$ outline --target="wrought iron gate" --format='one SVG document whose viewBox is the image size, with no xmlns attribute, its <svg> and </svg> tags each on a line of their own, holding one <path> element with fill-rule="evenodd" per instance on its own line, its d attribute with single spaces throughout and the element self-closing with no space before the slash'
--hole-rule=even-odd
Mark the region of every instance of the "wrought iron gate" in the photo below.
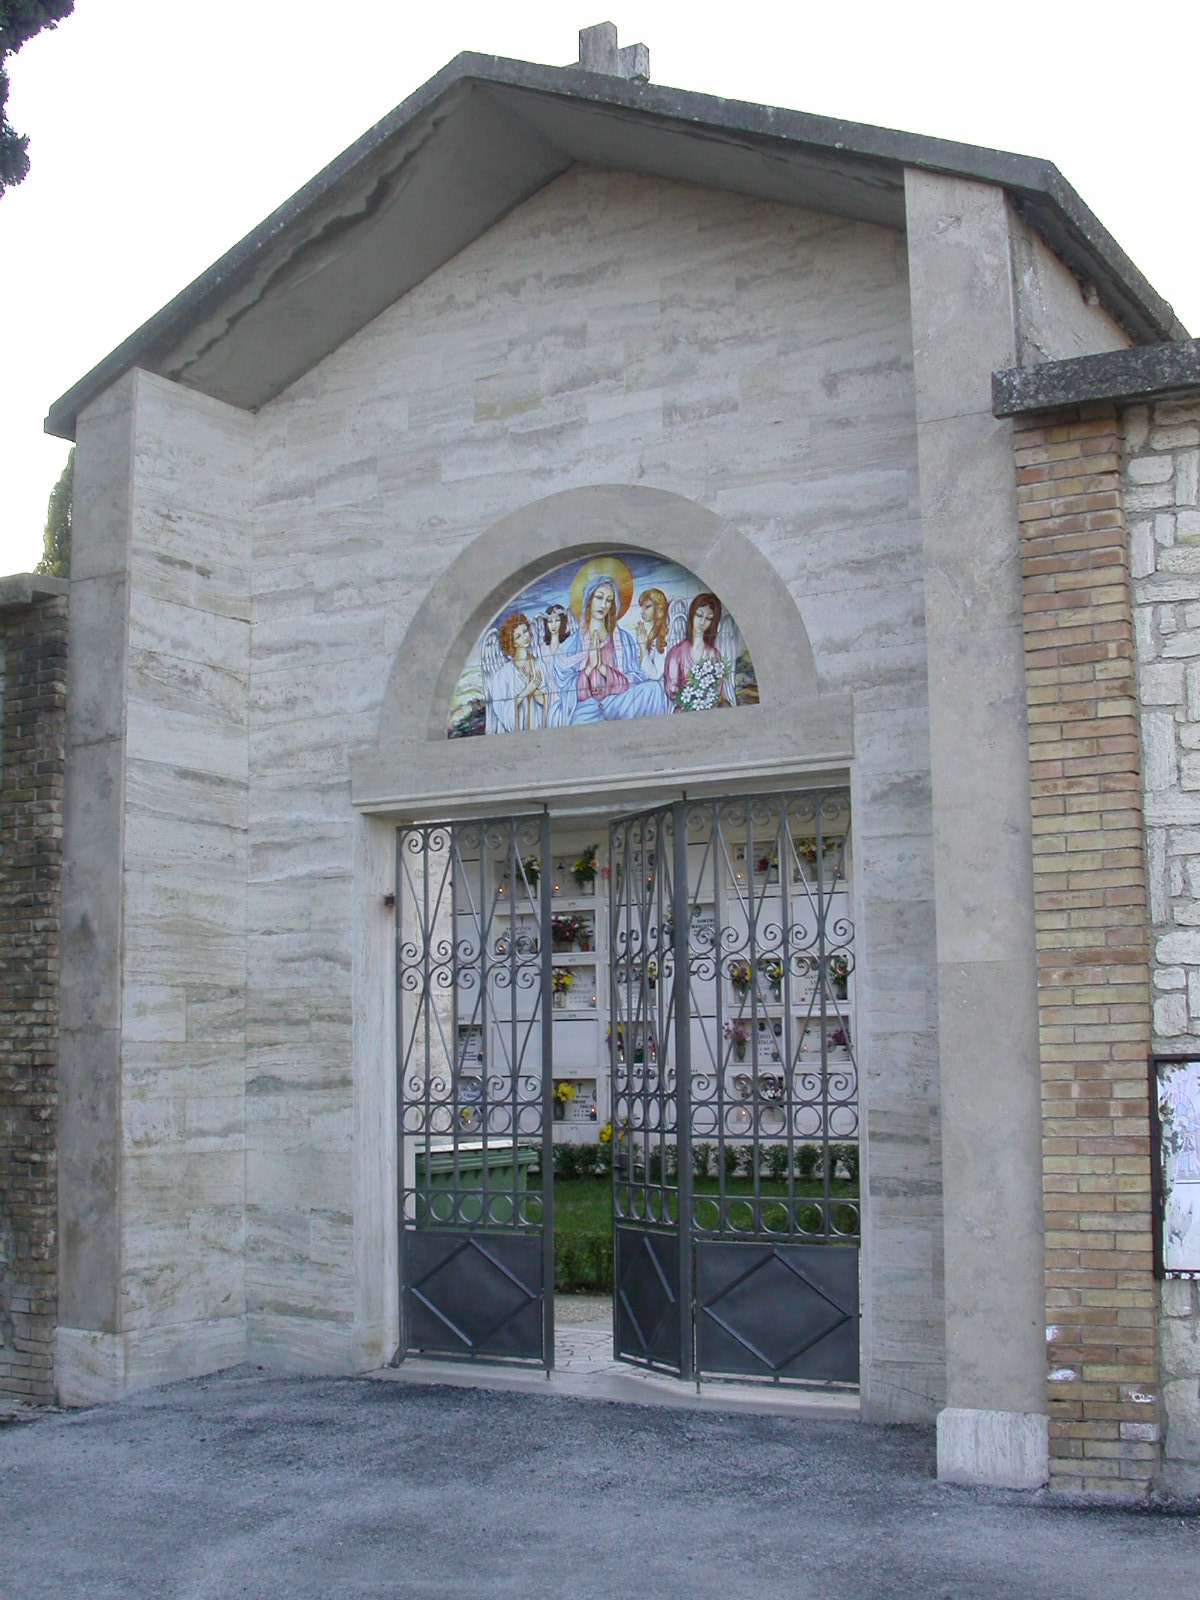
<svg viewBox="0 0 1200 1600">
<path fill-rule="evenodd" d="M 400 1308 L 400 1354 L 422 1351 L 553 1363 L 553 1165 L 548 1105 L 551 1083 L 550 951 L 549 822 L 545 816 L 403 828 L 397 836 L 396 911 Z M 539 1192 L 527 1187 L 528 1168 L 535 1163 L 546 1176 Z"/>
<path fill-rule="evenodd" d="M 694 1372 L 853 1383 L 858 1379 L 858 1105 L 851 1002 L 854 970 L 853 926 L 847 886 L 848 796 L 843 790 L 674 804 L 622 820 L 611 827 L 611 1066 L 614 1128 L 615 1344 L 617 1355 L 688 1376 Z"/>
</svg>

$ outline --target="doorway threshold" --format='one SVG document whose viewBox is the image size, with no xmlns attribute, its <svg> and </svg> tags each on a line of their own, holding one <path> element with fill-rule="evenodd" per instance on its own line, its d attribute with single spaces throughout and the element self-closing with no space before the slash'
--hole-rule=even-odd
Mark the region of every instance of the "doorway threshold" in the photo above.
<svg viewBox="0 0 1200 1600">
<path fill-rule="evenodd" d="M 377 1370 L 369 1375 L 380 1381 L 526 1392 L 649 1406 L 857 1420 L 860 1411 L 858 1390 L 704 1378 L 699 1384 L 613 1359 L 612 1305 L 607 1298 L 557 1296 L 556 1301 L 555 1370 L 548 1376 L 542 1368 L 522 1365 L 412 1357 L 396 1367 Z"/>
</svg>

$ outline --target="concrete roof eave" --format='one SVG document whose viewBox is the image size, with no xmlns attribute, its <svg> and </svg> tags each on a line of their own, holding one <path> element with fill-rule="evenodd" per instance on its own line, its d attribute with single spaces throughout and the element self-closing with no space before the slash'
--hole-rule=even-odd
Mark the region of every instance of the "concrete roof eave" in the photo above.
<svg viewBox="0 0 1200 1600">
<path fill-rule="evenodd" d="M 322 171 L 54 403 L 46 420 L 47 432 L 73 439 L 78 413 L 126 371 L 140 366 L 246 410 L 266 404 L 368 322 L 575 162 L 662 176 L 904 228 L 904 168 L 940 171 L 1003 186 L 1042 237 L 1138 343 L 1185 338 L 1187 331 L 1053 165 L 1023 156 L 566 68 L 461 54 Z"/>
</svg>

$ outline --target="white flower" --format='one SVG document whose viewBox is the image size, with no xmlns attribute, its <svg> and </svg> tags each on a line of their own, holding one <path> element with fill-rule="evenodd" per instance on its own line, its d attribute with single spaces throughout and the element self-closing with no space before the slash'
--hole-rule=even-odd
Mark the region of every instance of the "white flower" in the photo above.
<svg viewBox="0 0 1200 1600">
<path fill-rule="evenodd" d="M 723 685 L 731 665 L 722 656 L 706 656 L 693 662 L 686 681 L 677 698 L 677 708 L 681 711 L 691 711 L 715 708 L 719 703 Z"/>
</svg>

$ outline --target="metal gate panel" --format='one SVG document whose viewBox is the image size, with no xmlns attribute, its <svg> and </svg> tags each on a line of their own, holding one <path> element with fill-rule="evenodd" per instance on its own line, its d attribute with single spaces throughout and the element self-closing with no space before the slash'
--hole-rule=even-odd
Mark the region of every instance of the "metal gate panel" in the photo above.
<svg viewBox="0 0 1200 1600">
<path fill-rule="evenodd" d="M 407 1239 L 405 1298 L 409 1347 L 428 1353 L 542 1359 L 543 1278 L 541 1240 L 537 1235 L 430 1230 L 413 1230 Z"/>
<path fill-rule="evenodd" d="M 687 1027 L 676 1027 L 680 1015 L 686 1019 L 686 930 L 682 913 L 688 864 L 681 803 L 614 822 L 610 831 L 610 1062 L 613 1112 L 614 1348 L 618 1358 L 664 1368 L 687 1379 L 692 1372 L 691 1253 L 680 1245 L 680 1228 L 691 1204 L 691 1164 L 688 1140 L 687 1094 L 690 1050 Z"/>
<path fill-rule="evenodd" d="M 696 1241 L 696 1317 L 697 1369 L 713 1374 L 856 1384 L 859 1373 L 859 1289 L 857 1248 L 841 1246 L 746 1242 Z"/>
<path fill-rule="evenodd" d="M 400 1357 L 410 1352 L 502 1357 L 553 1366 L 553 1184 L 545 1179 L 541 1192 L 527 1190 L 527 1170 L 537 1159 L 544 1175 L 553 1171 L 549 1098 L 551 1082 L 549 823 L 546 816 L 412 827 L 398 831 L 396 864 L 397 1120 L 399 1161 Z"/>
<path fill-rule="evenodd" d="M 851 1383 L 858 1378 L 858 1079 L 854 1037 L 854 930 L 849 879 L 849 795 L 833 789 L 680 802 L 613 823 L 610 833 L 612 875 L 612 1069 L 614 1122 L 615 1346 L 617 1355 L 681 1372 Z"/>
<path fill-rule="evenodd" d="M 690 1321 L 687 1308 L 680 1303 L 680 1240 L 678 1232 L 666 1233 L 617 1224 L 615 1232 L 614 1277 L 615 1352 L 622 1358 L 678 1372 L 682 1367 L 684 1325 Z"/>
</svg>

